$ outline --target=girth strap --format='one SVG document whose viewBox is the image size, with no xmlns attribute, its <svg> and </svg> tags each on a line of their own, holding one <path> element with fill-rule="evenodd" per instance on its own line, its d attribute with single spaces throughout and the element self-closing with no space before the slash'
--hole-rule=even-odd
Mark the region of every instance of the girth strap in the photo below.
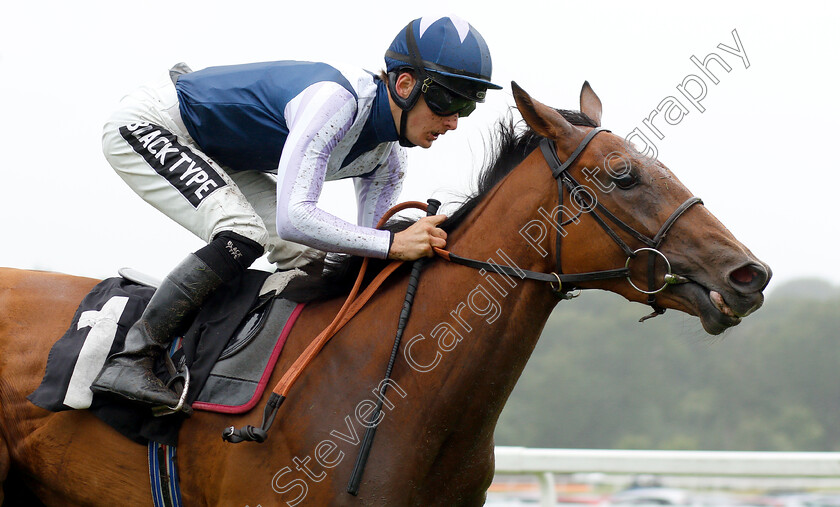
<svg viewBox="0 0 840 507">
<path fill-rule="evenodd" d="M 154 507 L 182 507 L 182 502 L 177 468 L 176 451 L 175 447 L 149 441 L 147 449 L 152 498 Z"/>
</svg>

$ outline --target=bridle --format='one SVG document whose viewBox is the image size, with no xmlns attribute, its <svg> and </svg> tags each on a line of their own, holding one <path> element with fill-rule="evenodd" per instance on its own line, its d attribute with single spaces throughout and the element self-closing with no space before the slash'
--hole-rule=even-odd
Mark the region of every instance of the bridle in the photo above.
<svg viewBox="0 0 840 507">
<path fill-rule="evenodd" d="M 653 313 L 641 319 L 642 321 L 664 313 L 665 309 L 656 304 L 655 296 L 671 285 L 691 282 L 686 277 L 673 273 L 670 262 L 659 249 L 671 227 L 690 207 L 703 201 L 697 197 L 691 197 L 673 211 L 653 238 L 646 236 L 624 222 L 603 206 L 597 199 L 580 207 L 592 217 L 628 257 L 623 268 L 581 273 L 563 274 L 561 258 L 562 227 L 577 220 L 581 213 L 565 222 L 560 222 L 562 214 L 557 214 L 558 228 L 556 239 L 556 272 L 548 273 L 535 272 L 493 263 L 464 258 L 451 253 L 444 255 L 449 261 L 479 269 L 491 269 L 499 274 L 548 282 L 556 294 L 563 299 L 570 299 L 578 295 L 573 293 L 578 283 L 618 278 L 625 278 L 635 290 L 647 295 L 647 304 L 653 308 Z M 602 131 L 611 132 L 607 129 L 598 127 L 588 133 L 565 162 L 559 160 L 555 141 L 544 137 L 538 145 L 558 185 L 559 204 L 562 211 L 564 200 L 564 186 L 568 189 L 570 196 L 580 196 L 583 200 L 588 193 L 582 191 L 583 187 L 569 174 L 569 170 L 593 138 Z M 642 252 L 648 252 L 648 290 L 638 287 L 630 278 L 630 263 Z M 610 225 L 604 217 L 645 246 L 635 249 L 631 248 Z M 665 261 L 666 272 L 660 286 L 656 279 L 655 268 L 657 255 Z"/>
</svg>

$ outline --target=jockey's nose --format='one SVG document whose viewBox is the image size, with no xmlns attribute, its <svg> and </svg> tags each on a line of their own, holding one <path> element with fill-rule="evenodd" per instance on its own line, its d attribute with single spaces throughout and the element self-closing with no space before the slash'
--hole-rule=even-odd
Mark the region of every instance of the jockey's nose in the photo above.
<svg viewBox="0 0 840 507">
<path fill-rule="evenodd" d="M 445 117 L 444 122 L 444 126 L 449 130 L 455 130 L 458 124 L 459 114 L 455 112 L 455 114 Z"/>
</svg>

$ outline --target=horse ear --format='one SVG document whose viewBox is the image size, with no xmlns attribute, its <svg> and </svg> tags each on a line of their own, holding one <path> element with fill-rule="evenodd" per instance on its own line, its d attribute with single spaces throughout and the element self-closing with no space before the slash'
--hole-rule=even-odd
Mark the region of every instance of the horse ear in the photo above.
<svg viewBox="0 0 840 507">
<path fill-rule="evenodd" d="M 587 80 L 585 81 L 582 88 L 580 96 L 580 101 L 581 111 L 592 119 L 597 126 L 601 126 L 602 103 L 591 87 Z"/>
<path fill-rule="evenodd" d="M 533 98 L 519 86 L 516 82 L 512 81 L 511 86 L 517 107 L 528 125 L 538 134 L 544 137 L 552 139 L 558 139 L 572 137 L 575 131 L 574 127 L 554 109 L 541 103 Z"/>
</svg>

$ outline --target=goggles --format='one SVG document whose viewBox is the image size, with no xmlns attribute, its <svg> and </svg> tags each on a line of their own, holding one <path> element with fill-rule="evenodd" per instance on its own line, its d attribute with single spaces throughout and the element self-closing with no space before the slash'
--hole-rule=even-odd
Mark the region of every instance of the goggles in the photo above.
<svg viewBox="0 0 840 507">
<path fill-rule="evenodd" d="M 452 92 L 434 81 L 430 78 L 426 78 L 423 83 L 421 89 L 425 101 L 430 110 L 435 114 L 439 116 L 450 116 L 457 113 L 461 117 L 467 117 L 476 109 L 476 101 Z"/>
</svg>

